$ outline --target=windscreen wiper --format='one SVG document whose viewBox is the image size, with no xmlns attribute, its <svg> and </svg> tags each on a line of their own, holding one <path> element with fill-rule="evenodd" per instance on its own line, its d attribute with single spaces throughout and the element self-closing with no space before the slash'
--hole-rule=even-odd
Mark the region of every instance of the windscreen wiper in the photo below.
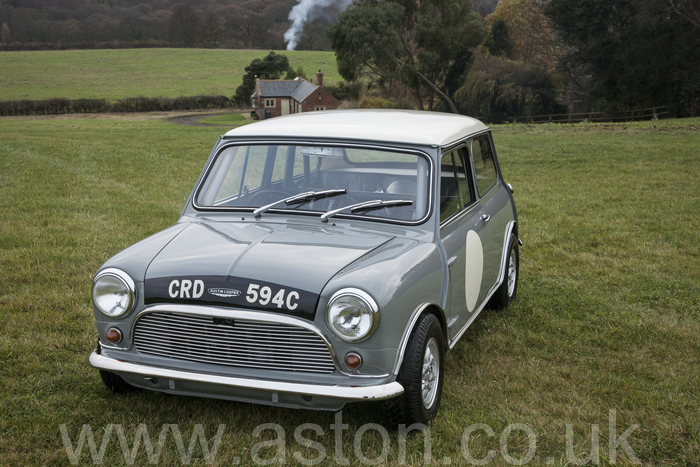
<svg viewBox="0 0 700 467">
<path fill-rule="evenodd" d="M 328 222 L 328 219 L 336 214 L 349 209 L 352 213 L 360 211 L 370 210 L 388 207 L 412 205 L 414 201 L 408 200 L 391 200 L 387 201 L 377 200 L 373 200 L 347 206 L 326 212 L 321 217 L 322 222 Z"/>
<path fill-rule="evenodd" d="M 284 203 L 287 205 L 298 204 L 306 201 L 335 196 L 348 193 L 346 189 L 333 189 L 329 190 L 325 190 L 316 192 L 312 191 L 307 192 L 288 197 L 258 208 L 252 212 L 256 218 L 262 217 L 260 215 L 273 207 L 280 204 Z"/>
</svg>

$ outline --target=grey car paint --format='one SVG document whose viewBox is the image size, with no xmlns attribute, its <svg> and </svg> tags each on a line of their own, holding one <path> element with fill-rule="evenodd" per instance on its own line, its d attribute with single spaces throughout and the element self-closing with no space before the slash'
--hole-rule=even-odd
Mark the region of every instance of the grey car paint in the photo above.
<svg viewBox="0 0 700 467">
<path fill-rule="evenodd" d="M 421 222 L 405 223 L 380 222 L 341 214 L 325 225 L 315 216 L 268 212 L 258 220 L 249 212 L 220 212 L 195 208 L 193 190 L 177 224 L 136 244 L 111 258 L 99 269 L 118 268 L 129 274 L 137 285 L 135 311 L 115 320 L 94 309 L 100 343 L 90 359 L 92 365 L 121 375 L 129 384 L 156 390 L 293 407 L 336 410 L 349 401 L 397 396 L 403 389 L 394 385 L 411 331 L 421 313 L 431 309 L 439 318 L 447 341 L 451 348 L 505 277 L 505 245 L 511 231 L 517 233 L 517 216 L 510 190 L 504 184 L 496 158 L 497 184 L 489 193 L 446 225 L 441 226 L 436 207 L 440 202 L 438 190 L 432 189 L 428 217 Z M 305 374 L 247 368 L 223 371 L 218 366 L 177 360 L 177 371 L 167 358 L 141 354 L 133 347 L 132 332 L 135 319 L 146 311 L 176 309 L 222 317 L 246 316 L 257 311 L 239 311 L 221 306 L 200 307 L 174 297 L 170 305 L 145 305 L 144 283 L 150 279 L 192 276 L 242 276 L 251 282 L 266 281 L 319 295 L 313 316 L 289 316 L 289 320 L 308 321 L 311 328 L 329 342 L 338 370 L 332 374 Z M 381 311 L 379 329 L 364 342 L 353 343 L 340 340 L 329 330 L 325 309 L 335 291 L 352 287 L 369 293 Z M 464 240 L 468 229 L 487 239 L 484 243 L 484 277 L 475 308 L 466 313 L 460 282 L 464 284 Z M 458 144 L 467 144 L 474 135 L 464 135 L 447 146 L 394 142 L 389 147 L 420 152 L 428 156 L 435 165 L 443 151 Z M 219 138 L 196 185 L 200 184 L 212 161 L 223 147 L 240 139 L 233 136 Z M 341 359 L 349 352 L 360 352 L 367 363 L 357 370 L 348 370 Z M 342 392 L 327 394 L 323 388 L 352 386 L 368 389 L 365 396 Z M 107 344 L 106 334 L 108 327 L 118 325 L 125 336 L 119 344 Z M 301 144 L 310 140 L 306 137 L 298 139 L 280 135 L 279 141 Z M 282 320 L 272 310 L 258 310 L 259 316 Z M 279 385 L 255 387 L 254 381 L 280 381 Z M 440 186 L 439 170 L 432 170 L 432 187 Z M 246 135 L 243 140 L 267 141 L 270 137 Z M 353 144 L 378 145 L 376 141 L 351 140 Z M 303 395 L 319 392 L 311 401 Z M 118 358 L 131 364 L 117 365 Z M 481 215 L 490 216 L 486 223 Z"/>
</svg>

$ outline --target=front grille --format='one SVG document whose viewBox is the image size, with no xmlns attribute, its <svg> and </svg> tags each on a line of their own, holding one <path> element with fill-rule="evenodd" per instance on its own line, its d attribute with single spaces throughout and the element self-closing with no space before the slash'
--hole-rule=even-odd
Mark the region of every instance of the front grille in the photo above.
<svg viewBox="0 0 700 467">
<path fill-rule="evenodd" d="M 305 328 L 293 325 L 238 319 L 232 322 L 210 317 L 155 312 L 146 314 L 139 318 L 134 329 L 134 344 L 138 351 L 145 354 L 168 357 L 173 359 L 228 366 L 301 372 L 324 373 L 331 373 L 336 369 L 328 348 L 321 337 Z"/>
</svg>

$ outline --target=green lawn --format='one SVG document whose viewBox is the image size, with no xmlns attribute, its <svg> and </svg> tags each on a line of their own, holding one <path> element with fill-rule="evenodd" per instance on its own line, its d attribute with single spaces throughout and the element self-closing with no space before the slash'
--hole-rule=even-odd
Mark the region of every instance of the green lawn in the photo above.
<svg viewBox="0 0 700 467">
<path fill-rule="evenodd" d="M 40 100 L 54 97 L 79 98 L 104 98 L 111 101 L 128 97 L 173 97 L 205 94 L 231 96 L 241 83 L 245 68 L 254 58 L 262 58 L 268 54 L 267 50 L 195 49 L 157 49 L 86 50 L 19 52 L 0 52 L 0 101 L 17 100 Z M 340 80 L 333 52 L 292 51 L 277 51 L 288 57 L 292 67 L 296 69 L 301 66 L 309 78 L 315 79 L 317 69 L 323 69 L 325 84 L 333 84 Z"/>
<path fill-rule="evenodd" d="M 516 304 L 503 312 L 484 312 L 447 357 L 445 386 L 440 414 L 430 426 L 432 458 L 436 465 L 469 465 L 466 455 L 498 467 L 534 454 L 529 465 L 571 465 L 570 456 L 580 459 L 590 455 L 592 430 L 597 426 L 600 464 L 608 466 L 614 451 L 617 465 L 634 465 L 626 444 L 645 466 L 698 466 L 700 461 L 700 183 L 700 118 L 627 124 L 507 125 L 494 127 L 494 137 L 506 181 L 513 185 L 521 222 L 521 279 Z M 146 392 L 115 396 L 107 390 L 86 360 L 96 341 L 90 298 L 91 276 L 108 257 L 146 236 L 174 223 L 221 129 L 184 126 L 136 115 L 129 118 L 0 118 L 0 372 L 0 465 L 70 465 L 60 426 L 75 449 L 83 424 L 91 427 L 98 452 L 107 432 L 103 465 L 125 465 L 117 429 L 123 430 L 129 455 L 141 423 L 155 445 L 164 426 L 165 442 L 159 460 L 161 465 L 183 465 L 172 423 L 182 435 L 184 460 L 191 436 L 201 431 L 213 447 L 218 429 L 221 436 L 212 465 L 255 465 L 281 454 L 290 465 L 297 465 L 295 454 L 311 460 L 325 456 L 323 465 L 336 463 L 338 448 L 353 466 L 365 459 L 422 465 L 425 438 L 410 435 L 405 445 L 375 403 L 353 404 L 341 411 L 345 429 L 331 429 L 337 415 Z M 198 443 L 192 445 L 192 465 L 205 465 L 205 454 Z M 143 441 L 136 450 L 136 465 L 149 464 Z M 80 456 L 80 465 L 93 465 L 87 440 Z M 390 445 L 383 456 L 383 434 Z M 472 429 L 467 445 L 461 440 Z M 321 444 L 302 444 L 304 438 Z"/>
<path fill-rule="evenodd" d="M 227 115 L 222 115 L 200 119 L 199 118 L 198 122 L 207 124 L 228 125 L 236 126 L 245 123 L 246 120 L 243 114 L 229 114 Z"/>
</svg>

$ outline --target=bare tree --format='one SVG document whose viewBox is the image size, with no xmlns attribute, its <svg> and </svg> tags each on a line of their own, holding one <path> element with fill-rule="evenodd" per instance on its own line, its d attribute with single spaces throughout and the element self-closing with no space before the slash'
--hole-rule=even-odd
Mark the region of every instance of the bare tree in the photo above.
<svg viewBox="0 0 700 467">
<path fill-rule="evenodd" d="M 687 1 L 683 2 L 683 0 L 669 0 L 670 3 L 675 12 L 687 20 L 696 27 L 700 28 L 700 15 L 695 9 L 694 5 L 692 1 Z"/>
</svg>

